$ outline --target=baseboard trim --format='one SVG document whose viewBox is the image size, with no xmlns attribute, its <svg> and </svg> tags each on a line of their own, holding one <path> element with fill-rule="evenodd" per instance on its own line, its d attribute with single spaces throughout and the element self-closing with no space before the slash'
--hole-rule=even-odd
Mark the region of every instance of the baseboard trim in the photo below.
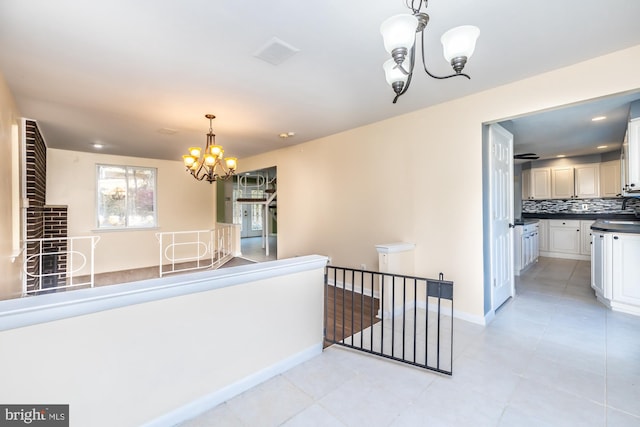
<svg viewBox="0 0 640 427">
<path fill-rule="evenodd" d="M 540 251 L 538 255 L 542 257 L 555 258 L 566 259 L 579 260 L 590 261 L 590 255 L 580 254 L 571 254 L 555 252 Z"/>
<path fill-rule="evenodd" d="M 197 416 L 269 379 L 278 375 L 322 353 L 323 346 L 322 341 L 304 350 L 238 381 L 214 392 L 210 393 L 177 408 L 167 413 L 144 424 L 143 427 L 169 427 L 184 422 Z"/>
</svg>

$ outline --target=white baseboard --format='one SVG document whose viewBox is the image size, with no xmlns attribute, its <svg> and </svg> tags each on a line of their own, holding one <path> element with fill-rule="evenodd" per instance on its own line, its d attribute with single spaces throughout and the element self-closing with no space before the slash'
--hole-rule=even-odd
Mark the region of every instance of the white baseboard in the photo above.
<svg viewBox="0 0 640 427">
<path fill-rule="evenodd" d="M 197 416 L 257 385 L 290 369 L 322 353 L 323 344 L 320 342 L 279 362 L 240 380 L 223 388 L 201 397 L 148 422 L 143 425 L 145 427 L 169 427 L 184 422 Z"/>
<path fill-rule="evenodd" d="M 566 259 L 579 260 L 590 261 L 590 255 L 576 254 L 571 254 L 555 252 L 540 251 L 538 255 L 542 257 L 557 258 Z"/>
<path fill-rule="evenodd" d="M 453 309 L 453 317 L 457 319 L 484 326 L 491 322 L 494 316 L 493 311 L 484 316 L 478 316 L 470 314 L 466 312 L 460 311 Z M 379 310 L 377 314 L 378 319 L 384 316 L 385 319 L 391 318 L 392 314 L 391 309 L 383 312 Z M 437 312 L 438 308 L 437 304 L 429 303 L 428 306 L 428 311 L 433 312 Z M 401 306 L 396 306 L 395 310 L 393 310 L 393 313 L 396 317 L 401 315 L 403 311 Z M 418 302 L 414 305 L 419 309 L 427 310 L 427 305 L 423 302 Z M 452 311 L 448 308 L 442 308 L 441 311 L 443 315 L 450 315 Z M 414 306 L 413 302 L 405 305 L 405 311 L 413 310 Z"/>
<path fill-rule="evenodd" d="M 327 281 L 327 285 L 335 287 L 338 289 L 349 291 L 359 294 L 363 294 L 361 287 L 354 287 L 352 283 L 343 283 L 342 279 L 335 283 L 332 277 L 329 277 Z M 364 295 L 371 298 L 371 289 L 366 287 L 364 289 Z M 373 297 L 380 300 L 380 295 L 378 291 L 374 289 Z"/>
</svg>

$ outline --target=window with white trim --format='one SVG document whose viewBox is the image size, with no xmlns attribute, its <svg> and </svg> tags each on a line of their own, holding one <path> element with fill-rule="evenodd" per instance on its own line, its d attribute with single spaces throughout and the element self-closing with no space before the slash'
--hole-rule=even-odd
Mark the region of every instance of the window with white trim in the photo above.
<svg viewBox="0 0 640 427">
<path fill-rule="evenodd" d="M 156 168 L 98 164 L 96 169 L 97 173 L 97 228 L 104 229 L 149 228 L 157 227 L 156 180 L 157 172 Z"/>
</svg>

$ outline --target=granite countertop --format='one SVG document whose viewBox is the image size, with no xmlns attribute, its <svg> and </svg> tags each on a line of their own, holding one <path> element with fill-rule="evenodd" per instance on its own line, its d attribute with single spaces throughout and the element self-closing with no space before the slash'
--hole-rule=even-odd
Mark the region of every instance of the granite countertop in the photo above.
<svg viewBox="0 0 640 427">
<path fill-rule="evenodd" d="M 519 226 L 527 225 L 539 222 L 539 220 L 537 219 L 532 219 L 526 218 L 528 219 L 523 218 L 521 219 L 515 219 L 514 221 L 514 225 Z"/>
<path fill-rule="evenodd" d="M 522 213 L 522 219 L 567 219 L 590 220 L 594 220 L 605 219 L 637 221 L 640 219 L 633 214 L 607 213 L 600 213 L 584 211 L 584 212 L 547 213 Z"/>
<path fill-rule="evenodd" d="M 594 230 L 607 232 L 626 233 L 640 234 L 640 221 L 636 221 L 614 220 L 610 221 L 608 220 L 599 220 L 592 224 L 590 229 Z"/>
</svg>

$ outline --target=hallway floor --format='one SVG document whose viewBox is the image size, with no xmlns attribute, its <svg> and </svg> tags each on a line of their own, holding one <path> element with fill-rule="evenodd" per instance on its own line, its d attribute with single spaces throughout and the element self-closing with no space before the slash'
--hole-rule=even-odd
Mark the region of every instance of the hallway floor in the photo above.
<svg viewBox="0 0 640 427">
<path fill-rule="evenodd" d="M 210 426 L 466 426 L 640 426 L 640 318 L 610 311 L 597 302 L 589 285 L 589 262 L 542 258 L 539 262 L 516 281 L 517 296 L 500 308 L 493 322 L 486 328 L 459 320 L 454 321 L 454 357 L 452 378 L 334 346 L 328 348 L 320 355 L 236 397 L 185 423 L 183 427 Z"/>
</svg>

